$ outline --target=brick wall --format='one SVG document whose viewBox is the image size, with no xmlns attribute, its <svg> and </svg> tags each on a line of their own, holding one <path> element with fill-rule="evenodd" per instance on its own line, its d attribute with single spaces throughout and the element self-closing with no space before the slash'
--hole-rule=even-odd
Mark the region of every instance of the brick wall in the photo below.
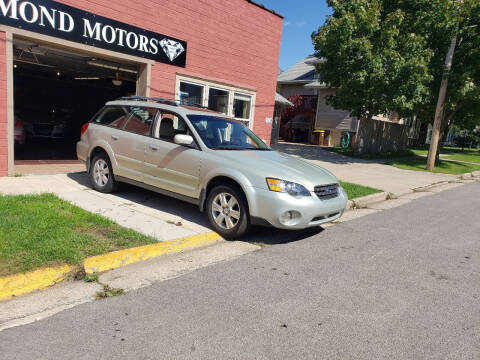
<svg viewBox="0 0 480 360">
<path fill-rule="evenodd" d="M 110 1 L 94 0 L 62 0 L 63 3 L 142 28 L 184 40 L 188 42 L 187 65 L 185 69 L 159 63 L 152 66 L 151 96 L 174 97 L 176 72 L 184 72 L 222 80 L 233 85 L 243 85 L 256 90 L 254 130 L 261 138 L 270 140 L 271 124 L 265 123 L 265 118 L 273 118 L 276 83 L 282 26 L 281 18 L 244 0 L 204 0 L 200 1 L 152 0 L 114 0 Z"/>
<path fill-rule="evenodd" d="M 0 176 L 6 176 L 8 171 L 8 156 L 7 150 L 8 146 L 7 141 L 7 89 L 6 66 L 6 36 L 5 32 L 0 32 Z"/>
</svg>

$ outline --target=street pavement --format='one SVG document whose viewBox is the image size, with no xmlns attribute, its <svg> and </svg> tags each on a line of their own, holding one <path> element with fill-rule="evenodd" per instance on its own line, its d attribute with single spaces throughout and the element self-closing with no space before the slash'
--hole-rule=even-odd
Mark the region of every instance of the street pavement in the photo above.
<svg viewBox="0 0 480 360">
<path fill-rule="evenodd" d="M 339 179 L 343 181 L 358 184 L 375 188 L 391 193 L 398 196 L 408 193 L 415 189 L 441 182 L 450 181 L 455 181 L 459 177 L 456 175 L 417 171 L 405 170 L 384 164 L 385 160 L 367 160 L 350 157 L 327 151 L 316 145 L 310 145 L 291 143 L 281 143 L 271 146 L 276 150 L 295 156 L 314 163 L 330 171 Z"/>
<path fill-rule="evenodd" d="M 404 205 L 329 227 L 310 237 L 269 246 L 231 261 L 217 264 L 113 298 L 84 304 L 28 325 L 11 328 L 0 332 L 0 359 L 325 359 L 480 359 L 480 182 L 474 182 L 409 202 Z"/>
</svg>

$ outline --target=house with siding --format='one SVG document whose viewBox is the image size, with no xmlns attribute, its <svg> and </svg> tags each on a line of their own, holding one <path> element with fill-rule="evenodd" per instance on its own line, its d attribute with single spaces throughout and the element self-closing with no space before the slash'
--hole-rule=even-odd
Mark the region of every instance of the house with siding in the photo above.
<svg viewBox="0 0 480 360">
<path fill-rule="evenodd" d="M 356 147 L 357 134 L 361 133 L 364 138 L 369 132 L 360 132 L 361 122 L 357 117 L 351 116 L 351 111 L 336 109 L 326 103 L 329 95 L 334 95 L 336 90 L 327 86 L 319 78 L 314 67 L 323 60 L 310 55 L 279 75 L 277 79 L 277 89 L 279 93 L 288 98 L 295 95 L 299 95 L 305 99 L 304 103 L 314 104 L 313 113 L 310 117 L 304 118 L 305 111 L 300 111 L 299 120 L 290 120 L 283 125 L 285 129 L 283 134 L 288 133 L 289 125 L 295 127 L 308 126 L 309 132 L 305 142 L 325 146 L 336 147 L 341 145 L 343 136 L 347 134 L 351 146 Z M 381 129 L 388 132 L 392 131 L 398 134 L 399 139 L 394 143 L 406 144 L 415 140 L 418 136 L 419 123 L 414 119 L 403 119 L 393 114 L 374 116 L 371 120 L 363 119 L 365 125 L 369 121 L 374 124 L 367 124 L 369 128 Z M 377 139 L 361 138 L 358 144 L 370 151 L 393 151 L 388 148 L 388 143 L 381 146 L 376 150 L 367 144 L 383 144 Z M 377 131 L 377 138 L 383 135 Z M 402 125 L 408 128 L 403 130 Z M 280 137 L 282 136 L 282 130 L 280 130 Z M 292 140 L 305 140 L 297 138 Z M 304 123 L 298 121 L 303 119 Z"/>
<path fill-rule="evenodd" d="M 280 94 L 287 98 L 296 95 L 300 95 L 304 100 L 304 107 L 308 107 L 311 112 L 306 119 L 304 114 L 300 119 L 304 119 L 305 127 L 308 122 L 309 132 L 306 142 L 320 145 L 331 146 L 340 146 L 342 133 L 346 131 L 355 134 L 357 130 L 358 122 L 356 118 L 350 116 L 350 111 L 337 110 L 326 104 L 326 97 L 331 94 L 335 94 L 335 89 L 331 89 L 325 86 L 319 79 L 314 66 L 320 61 L 317 57 L 310 55 L 279 75 L 277 79 L 277 89 Z M 293 126 L 301 127 L 302 121 L 293 122 Z"/>
</svg>

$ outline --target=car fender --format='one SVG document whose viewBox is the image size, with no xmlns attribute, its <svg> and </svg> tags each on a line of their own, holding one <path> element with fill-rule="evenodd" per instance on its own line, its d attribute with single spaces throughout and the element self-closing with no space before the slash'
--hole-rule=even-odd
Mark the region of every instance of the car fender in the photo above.
<svg viewBox="0 0 480 360">
<path fill-rule="evenodd" d="M 98 148 L 102 148 L 107 154 L 109 156 L 112 167 L 114 173 L 117 172 L 118 168 L 118 164 L 114 155 L 113 149 L 111 147 L 105 140 L 100 139 L 92 143 L 88 152 L 88 161 L 92 161 L 91 156 L 94 149 Z"/>
<path fill-rule="evenodd" d="M 226 177 L 231 179 L 240 185 L 246 197 L 250 209 L 254 204 L 254 197 L 255 189 L 252 184 L 250 180 L 243 174 L 237 170 L 226 168 L 214 168 L 209 171 L 205 176 L 202 182 L 202 193 L 205 194 L 205 191 L 210 181 L 216 177 Z M 203 202 L 207 199 L 201 199 L 200 198 L 201 202 L 200 206 L 203 207 Z M 202 196 L 205 198 L 205 195 Z"/>
</svg>

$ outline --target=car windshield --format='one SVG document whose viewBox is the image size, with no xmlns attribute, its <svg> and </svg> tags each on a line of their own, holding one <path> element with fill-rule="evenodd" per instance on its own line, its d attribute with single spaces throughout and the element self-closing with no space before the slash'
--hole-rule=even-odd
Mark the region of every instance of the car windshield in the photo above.
<svg viewBox="0 0 480 360">
<path fill-rule="evenodd" d="M 200 136 L 207 147 L 216 150 L 258 150 L 269 151 L 270 149 L 265 143 L 248 128 L 238 121 L 214 116 L 204 115 L 188 115 L 188 117 L 197 132 Z"/>
</svg>

